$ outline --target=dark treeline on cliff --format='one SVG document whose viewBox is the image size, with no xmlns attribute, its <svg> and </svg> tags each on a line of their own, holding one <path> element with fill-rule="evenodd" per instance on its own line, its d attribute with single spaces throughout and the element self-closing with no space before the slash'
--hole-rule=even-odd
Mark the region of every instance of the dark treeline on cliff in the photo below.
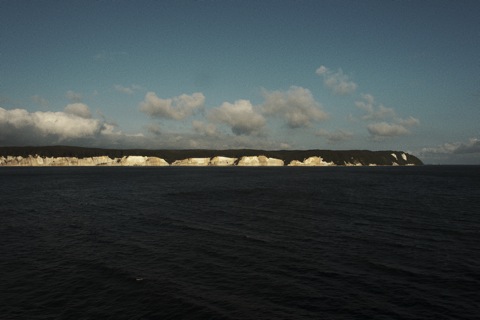
<svg viewBox="0 0 480 320">
<path fill-rule="evenodd" d="M 322 157 L 324 161 L 342 165 L 346 163 L 360 163 L 366 165 L 370 164 L 385 165 L 391 165 L 393 161 L 401 165 L 409 164 L 422 165 L 422 161 L 414 156 L 407 154 L 407 161 L 400 156 L 404 152 L 398 151 L 338 150 L 266 150 L 244 149 L 220 150 L 195 149 L 177 150 L 124 149 L 112 149 L 90 148 L 67 146 L 29 146 L 27 147 L 0 147 L 0 156 L 20 156 L 24 157 L 37 155 L 43 157 L 73 157 L 82 158 L 100 156 L 108 156 L 111 158 L 120 158 L 131 155 L 142 156 L 157 157 L 162 158 L 171 164 L 174 161 L 189 158 L 202 158 L 220 156 L 239 158 L 243 156 L 256 156 L 263 155 L 269 157 L 281 159 L 287 164 L 294 160 L 302 161 L 308 157 L 317 156 Z M 396 154 L 396 158 L 392 156 L 392 152 Z"/>
</svg>

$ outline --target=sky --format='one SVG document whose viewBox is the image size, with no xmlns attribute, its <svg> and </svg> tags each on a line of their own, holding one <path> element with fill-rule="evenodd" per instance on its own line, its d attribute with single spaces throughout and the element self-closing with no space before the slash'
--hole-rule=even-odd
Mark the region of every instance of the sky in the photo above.
<svg viewBox="0 0 480 320">
<path fill-rule="evenodd" d="M 63 145 L 110 148 L 183 149 L 232 149 L 243 148 L 268 149 L 395 150 L 409 152 L 429 164 L 480 164 L 480 6 L 480 2 L 464 0 L 364 0 L 261 0 L 198 0 L 158 1 L 92 0 L 50 1 L 0 0 L 0 146 Z"/>
</svg>

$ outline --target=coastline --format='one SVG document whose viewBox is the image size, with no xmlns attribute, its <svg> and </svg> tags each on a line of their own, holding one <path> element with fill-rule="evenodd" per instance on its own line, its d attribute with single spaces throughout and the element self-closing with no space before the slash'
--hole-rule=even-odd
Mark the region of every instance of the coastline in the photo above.
<svg viewBox="0 0 480 320">
<path fill-rule="evenodd" d="M 423 165 L 422 161 L 416 157 L 403 151 L 386 151 L 346 150 L 337 151 L 331 150 L 255 150 L 251 149 L 213 150 L 196 149 L 188 150 L 146 150 L 98 149 L 63 146 L 54 146 L 50 147 L 0 147 L 0 166 L 406 166 Z"/>
</svg>

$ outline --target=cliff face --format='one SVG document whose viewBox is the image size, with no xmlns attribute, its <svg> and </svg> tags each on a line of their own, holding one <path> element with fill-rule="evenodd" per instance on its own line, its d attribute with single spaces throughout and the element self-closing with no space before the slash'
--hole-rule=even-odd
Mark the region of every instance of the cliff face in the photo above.
<svg viewBox="0 0 480 320">
<path fill-rule="evenodd" d="M 172 163 L 173 166 L 208 166 L 210 162 L 210 158 L 189 158 L 187 159 L 177 160 Z"/>
<path fill-rule="evenodd" d="M 304 161 L 302 161 L 294 160 L 289 163 L 288 166 L 331 166 L 336 165 L 332 162 L 328 162 L 324 161 L 321 157 L 315 156 L 302 160 Z"/>
<path fill-rule="evenodd" d="M 129 156 L 121 158 L 116 158 L 112 159 L 106 156 L 81 158 L 73 157 L 42 157 L 38 156 L 30 156 L 26 157 L 18 156 L 8 156 L 6 157 L 0 156 L 0 166 L 168 166 L 169 164 L 163 159 L 155 157 Z"/>
<path fill-rule="evenodd" d="M 259 155 L 261 156 L 245 156 L 240 159 L 237 165 L 240 166 L 282 166 L 284 165 L 284 161 L 280 159 L 273 158 L 269 158 L 263 155 Z"/>
<path fill-rule="evenodd" d="M 237 160 L 237 158 L 233 158 L 220 156 L 214 156 L 210 161 L 210 165 L 217 166 L 233 166 Z"/>
<path fill-rule="evenodd" d="M 0 147 L 0 166 L 166 166 L 170 165 L 181 166 L 282 166 L 369 166 L 422 165 L 422 161 L 412 155 L 399 151 L 375 151 L 357 150 L 343 151 L 321 150 L 290 150 L 273 151 L 244 149 L 240 150 L 129 150 L 95 149 L 72 147 Z"/>
</svg>

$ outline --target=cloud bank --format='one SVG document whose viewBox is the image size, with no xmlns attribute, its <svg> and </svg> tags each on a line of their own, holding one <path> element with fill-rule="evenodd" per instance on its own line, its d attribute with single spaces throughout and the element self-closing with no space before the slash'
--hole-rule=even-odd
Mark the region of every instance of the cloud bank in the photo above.
<svg viewBox="0 0 480 320">
<path fill-rule="evenodd" d="M 415 153 L 420 157 L 425 160 L 426 163 L 461 164 L 480 164 L 480 138 L 471 138 L 465 141 L 447 142 L 437 146 L 420 148 L 421 149 Z"/>
<path fill-rule="evenodd" d="M 442 154 L 467 154 L 480 153 L 480 139 L 476 138 L 471 138 L 465 142 L 461 142 L 445 143 L 441 145 L 434 147 L 426 147 L 422 149 L 421 153 Z"/>
</svg>

